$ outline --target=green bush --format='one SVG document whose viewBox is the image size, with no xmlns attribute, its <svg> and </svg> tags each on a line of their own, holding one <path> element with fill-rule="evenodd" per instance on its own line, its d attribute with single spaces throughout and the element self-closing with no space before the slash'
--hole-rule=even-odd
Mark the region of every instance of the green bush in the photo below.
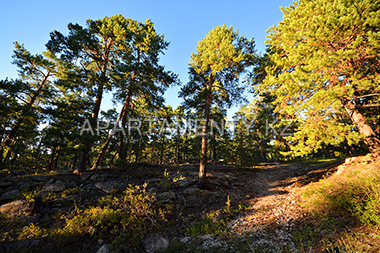
<svg viewBox="0 0 380 253">
<path fill-rule="evenodd" d="M 100 201 L 99 206 L 90 207 L 86 209 L 82 210 L 77 209 L 75 216 L 66 222 L 66 226 L 57 233 L 61 234 L 73 236 L 81 234 L 86 234 L 104 236 L 110 235 L 114 238 L 124 238 L 125 242 L 131 247 L 137 247 L 145 235 L 154 229 L 158 230 L 162 229 L 165 225 L 166 218 L 165 217 L 166 211 L 160 207 L 154 196 L 145 192 L 145 188 L 139 187 L 134 187 L 130 185 L 124 192 L 122 196 L 118 197 L 114 196 L 107 196 Z"/>
</svg>

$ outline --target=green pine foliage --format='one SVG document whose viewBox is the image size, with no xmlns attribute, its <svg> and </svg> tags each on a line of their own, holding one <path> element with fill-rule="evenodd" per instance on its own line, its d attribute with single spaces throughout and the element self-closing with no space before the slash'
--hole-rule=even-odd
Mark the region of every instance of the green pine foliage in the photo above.
<svg viewBox="0 0 380 253">
<path fill-rule="evenodd" d="M 342 98 L 353 102 L 359 109 L 364 110 L 365 101 L 361 100 L 360 96 L 379 93 L 379 78 L 378 71 L 380 27 L 379 10 L 379 1 L 312 1 L 306 0 L 297 2 L 283 9 L 284 15 L 283 21 L 269 29 L 269 38 L 267 42 L 272 52 L 270 58 L 274 65 L 266 68 L 268 74 L 264 82 L 257 86 L 261 92 L 270 92 L 276 99 L 276 111 L 284 116 L 289 116 L 300 121 L 300 125 L 293 137 L 287 137 L 291 144 L 291 151 L 286 155 L 302 156 L 315 152 L 325 145 L 338 145 L 345 141 L 350 145 L 359 141 L 363 136 L 358 133 L 354 125 L 347 120 L 348 116 L 342 106 Z"/>
</svg>

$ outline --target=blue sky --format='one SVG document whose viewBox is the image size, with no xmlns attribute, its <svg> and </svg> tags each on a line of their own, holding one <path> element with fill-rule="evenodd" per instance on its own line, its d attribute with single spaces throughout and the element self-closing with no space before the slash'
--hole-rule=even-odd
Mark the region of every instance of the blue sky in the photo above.
<svg viewBox="0 0 380 253">
<path fill-rule="evenodd" d="M 68 0 L 62 1 L 46 0 L 0 0 L 0 79 L 17 78 L 17 68 L 12 64 L 13 42 L 17 41 L 24 44 L 26 48 L 33 54 L 43 52 L 51 31 L 58 30 L 66 35 L 68 23 L 77 23 L 85 26 L 86 19 L 98 19 L 116 14 L 121 14 L 125 17 L 139 21 L 143 21 L 149 18 L 154 22 L 157 32 L 165 35 L 166 40 L 170 42 L 169 48 L 161 58 L 161 63 L 168 69 L 178 74 L 183 85 L 187 82 L 188 63 L 192 52 L 195 52 L 197 44 L 213 27 L 225 24 L 239 30 L 239 34 L 243 34 L 249 38 L 254 37 L 258 53 L 265 51 L 266 30 L 283 19 L 279 6 L 289 6 L 292 0 L 281 0 L 259 1 L 255 0 L 239 1 L 213 1 L 209 0 L 197 1 L 162 1 L 131 1 L 127 0 L 121 1 L 94 1 Z M 165 95 L 167 104 L 175 107 L 179 105 L 181 101 L 178 97 L 179 86 L 169 90 Z M 102 109 L 107 109 L 112 107 L 111 97 L 107 94 L 103 100 Z M 230 119 L 237 108 L 232 108 L 228 113 Z"/>
</svg>

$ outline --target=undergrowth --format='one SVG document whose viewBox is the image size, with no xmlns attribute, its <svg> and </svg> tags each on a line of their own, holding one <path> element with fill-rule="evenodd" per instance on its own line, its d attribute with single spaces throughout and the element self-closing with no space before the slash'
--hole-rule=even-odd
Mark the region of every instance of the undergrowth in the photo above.
<svg viewBox="0 0 380 253">
<path fill-rule="evenodd" d="M 69 219 L 65 214 L 57 218 L 65 222 L 59 227 L 48 228 L 42 224 L 30 224 L 18 230 L 18 240 L 49 238 L 54 238 L 55 244 L 49 243 L 51 247 L 58 247 L 67 245 L 69 241 L 79 238 L 78 244 L 82 244 L 93 239 L 100 239 L 108 238 L 112 249 L 116 252 L 120 249 L 127 247 L 138 251 L 141 247 L 144 235 L 154 231 L 159 233 L 165 230 L 169 223 L 166 217 L 169 210 L 170 206 L 162 207 L 153 194 L 149 193 L 145 191 L 146 185 L 142 186 L 134 186 L 130 185 L 121 195 L 109 195 L 101 199 L 97 205 L 81 209 L 76 206 L 72 214 Z M 6 222 L 5 218 L 2 223 Z M 53 240 L 49 239 L 50 243 Z"/>
<path fill-rule="evenodd" d="M 380 174 L 379 167 L 375 165 L 361 165 L 359 166 L 347 166 L 343 168 L 343 172 L 321 180 L 306 187 L 302 194 L 305 199 L 304 205 L 309 211 L 313 220 L 313 224 L 304 224 L 295 234 L 295 239 L 301 252 L 305 251 L 305 245 L 314 247 L 321 246 L 325 248 L 326 252 L 330 249 L 338 248 L 347 252 L 380 252 L 380 243 L 373 244 L 371 238 L 365 237 L 367 241 L 363 247 L 363 237 L 358 236 L 357 232 L 349 232 L 355 227 L 368 230 L 373 238 L 379 238 L 380 218 Z M 346 223 L 350 220 L 354 221 L 351 224 Z"/>
</svg>

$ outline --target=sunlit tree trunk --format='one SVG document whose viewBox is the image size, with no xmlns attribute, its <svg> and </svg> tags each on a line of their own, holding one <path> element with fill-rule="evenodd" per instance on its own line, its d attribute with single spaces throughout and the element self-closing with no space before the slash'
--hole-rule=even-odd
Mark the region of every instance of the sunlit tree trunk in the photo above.
<svg viewBox="0 0 380 253">
<path fill-rule="evenodd" d="M 369 149 L 369 150 L 374 158 L 376 160 L 380 161 L 380 141 L 371 127 L 368 123 L 367 119 L 363 116 L 355 105 L 351 100 L 350 98 L 346 97 L 345 97 L 341 99 L 342 104 L 352 121 L 355 125 L 361 134 L 365 135 L 365 139 L 364 140 Z"/>
<path fill-rule="evenodd" d="M 40 85 L 36 91 L 35 90 L 34 94 L 29 101 L 25 106 L 25 108 L 22 112 L 15 124 L 13 125 L 11 130 L 3 143 L 0 148 L 0 164 L 3 160 L 4 151 L 6 147 L 10 147 L 14 142 L 18 132 L 22 125 L 25 121 L 26 115 L 28 112 L 32 107 L 44 88 L 45 88 L 48 82 L 48 78 L 51 76 L 51 72 L 49 70 L 44 76 L 43 80 L 42 80 Z"/>
<path fill-rule="evenodd" d="M 210 76 L 208 88 L 209 93 L 207 94 L 206 107 L 205 111 L 203 127 L 202 132 L 201 156 L 199 174 L 199 184 L 200 188 L 207 188 L 206 173 L 207 175 L 207 153 L 208 129 L 211 103 L 211 99 L 213 82 L 213 75 L 214 74 L 210 73 Z"/>
</svg>

